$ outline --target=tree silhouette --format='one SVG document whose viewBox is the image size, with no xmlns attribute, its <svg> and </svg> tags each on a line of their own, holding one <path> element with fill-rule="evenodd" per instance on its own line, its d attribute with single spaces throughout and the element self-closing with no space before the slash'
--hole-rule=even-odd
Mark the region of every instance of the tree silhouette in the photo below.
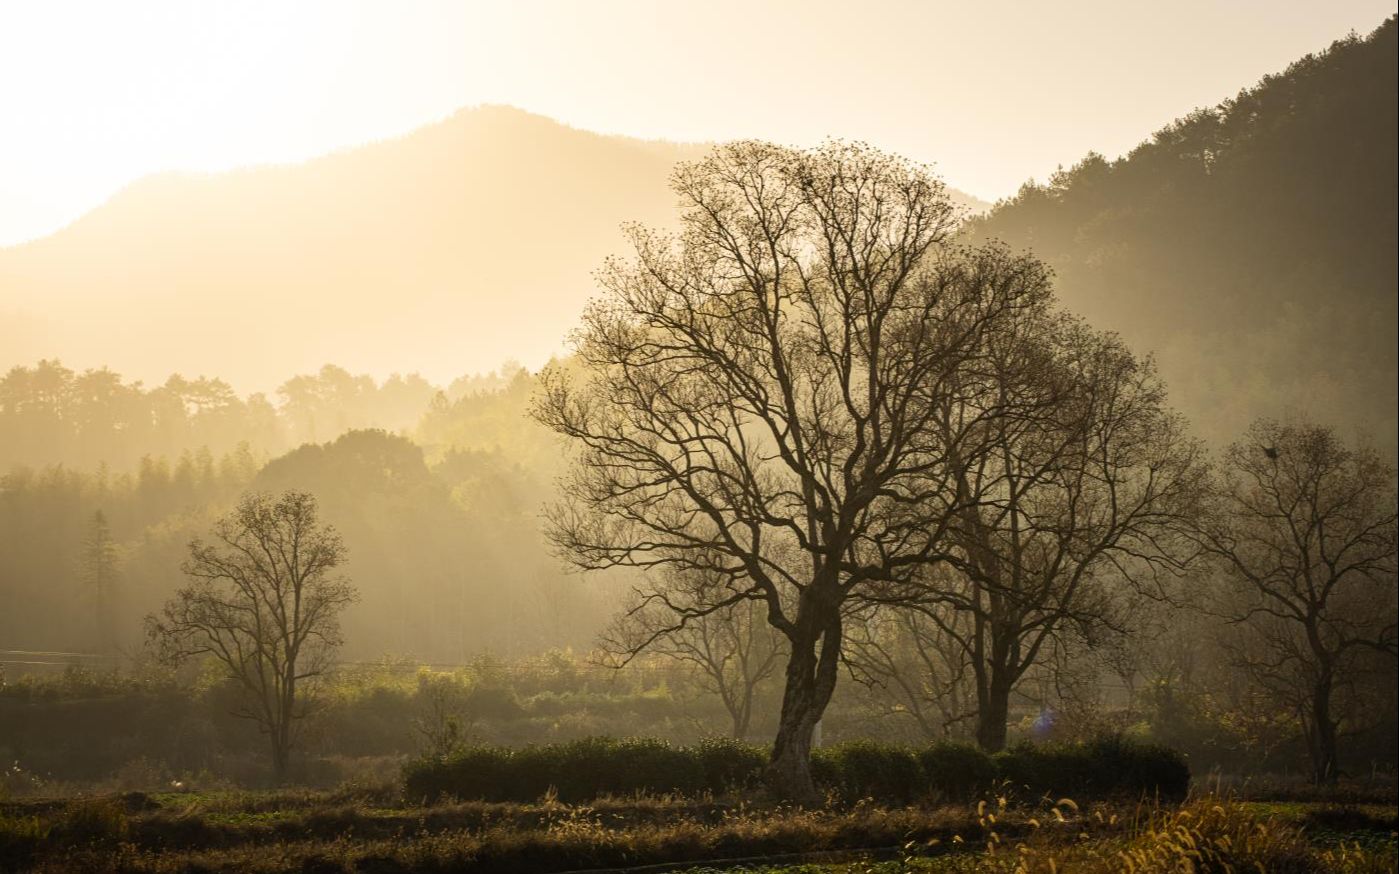
<svg viewBox="0 0 1399 874">
<path fill-rule="evenodd" d="M 565 556 L 585 570 L 623 566 L 696 574 L 713 584 L 671 588 L 672 573 L 652 573 L 645 600 L 671 613 L 676 625 L 755 600 L 789 644 L 782 707 L 768 775 L 777 793 L 804 801 L 816 798 L 809 760 L 813 731 L 835 688 L 843 647 L 843 614 L 850 604 L 914 578 L 922 566 L 945 557 L 944 534 L 958 511 L 951 461 L 976 456 L 994 409 L 973 411 L 953 428 L 940 427 L 981 364 L 981 337 L 1018 311 L 1048 304 L 1047 274 L 1039 264 L 992 246 L 966 251 L 944 244 L 956 216 L 942 185 L 921 169 L 866 147 L 834 144 L 809 152 L 747 141 L 718 148 L 707 160 L 678 168 L 672 185 L 684 204 L 678 240 L 631 228 L 635 262 L 609 261 L 600 278 L 606 294 L 587 309 L 577 336 L 578 355 L 588 374 L 577 381 L 558 369 L 545 373 L 534 415 L 578 450 L 563 500 L 550 512 L 550 535 Z"/>
<path fill-rule="evenodd" d="M 161 615 L 147 618 L 148 633 L 162 658 L 173 663 L 198 655 L 212 656 L 247 695 L 237 714 L 255 721 L 270 740 L 275 777 L 285 779 L 297 721 L 306 715 L 312 702 L 315 682 L 323 675 L 340 640 L 338 614 L 357 597 L 347 579 L 333 573 L 345 560 L 345 549 L 335 529 L 319 522 L 315 498 L 306 493 L 289 491 L 278 497 L 256 492 L 243 497 L 236 508 L 214 524 L 212 544 L 193 539 L 184 571 L 191 581 L 166 604 Z"/>
<path fill-rule="evenodd" d="M 1215 558 L 1228 585 L 1216 606 L 1240 631 L 1231 649 L 1260 687 L 1295 708 L 1310 756 L 1314 781 L 1332 783 L 1339 777 L 1338 739 L 1343 717 L 1335 711 L 1338 695 L 1360 678 L 1371 658 L 1396 658 L 1396 518 L 1395 469 L 1371 448 L 1348 448 L 1326 427 L 1261 420 L 1225 452 L 1223 474 L 1212 496 L 1212 509 L 1198 529 L 1198 543 Z"/>
</svg>

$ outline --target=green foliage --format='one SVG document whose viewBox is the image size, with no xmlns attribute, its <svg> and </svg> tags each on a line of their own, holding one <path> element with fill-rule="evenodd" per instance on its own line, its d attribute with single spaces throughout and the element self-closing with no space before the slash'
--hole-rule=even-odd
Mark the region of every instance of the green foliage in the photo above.
<svg viewBox="0 0 1399 874">
<path fill-rule="evenodd" d="M 1020 790 L 1053 796 L 1159 795 L 1168 798 L 1183 798 L 1189 789 L 1190 771 L 1183 757 L 1171 749 L 1155 745 L 1132 743 L 1116 738 L 1108 738 L 1087 743 L 1039 746 L 1022 743 L 992 757 L 998 777 Z"/>
<path fill-rule="evenodd" d="M 441 392 L 412 376 L 382 383 L 332 367 L 284 384 L 280 406 L 257 395 L 241 401 L 220 380 L 179 380 L 148 390 L 103 370 L 77 375 L 53 361 L 0 373 L 0 528 L 7 536 L 0 557 L 0 585 L 12 598 L 0 615 L 0 636 L 10 648 L 29 650 L 126 651 L 139 641 L 142 616 L 180 585 L 184 545 L 245 491 L 297 489 L 316 493 L 326 519 L 340 529 L 354 558 L 353 577 L 383 581 L 362 591 L 363 605 L 345 616 L 346 657 L 363 660 L 384 652 L 410 652 L 427 661 L 452 664 L 483 648 L 516 656 L 553 646 L 588 646 L 613 606 L 597 589 L 566 582 L 539 538 L 536 514 L 548 497 L 558 455 L 546 433 L 523 414 L 535 381 L 523 370 Z M 84 549 L 98 511 L 107 522 L 111 551 L 121 556 L 121 586 L 82 586 Z"/>
<path fill-rule="evenodd" d="M 971 745 L 951 742 L 939 742 L 919 751 L 918 755 L 920 767 L 929 783 L 952 799 L 968 800 L 991 784 L 996 779 L 997 769 L 993 759 L 981 750 Z"/>
<path fill-rule="evenodd" d="M 909 802 L 929 793 L 930 783 L 914 750 L 905 747 L 864 740 L 850 742 L 813 751 L 813 774 L 818 783 L 847 799 L 873 798 L 888 802 Z"/>
<path fill-rule="evenodd" d="M 675 747 L 657 739 L 593 737 L 562 744 L 530 746 L 514 749 L 490 746 L 473 746 L 449 757 L 411 761 L 403 770 L 406 796 L 433 800 L 446 796 L 468 799 L 524 802 L 552 794 L 565 803 L 589 800 L 604 795 L 628 795 L 636 793 L 694 793 L 707 789 L 723 789 L 734 773 L 714 765 L 715 750 Z M 719 783 L 712 786 L 705 782 L 711 777 Z"/>
<path fill-rule="evenodd" d="M 751 789 L 758 785 L 758 777 L 767 760 L 766 752 L 762 747 L 730 738 L 710 737 L 702 740 L 690 749 L 698 761 L 703 777 L 703 787 L 716 792 L 738 791 Z"/>
<path fill-rule="evenodd" d="M 862 740 L 813 751 L 813 775 L 819 787 L 849 801 L 870 797 L 882 803 L 908 803 L 931 797 L 967 799 L 999 780 L 1037 795 L 1137 795 L 1184 796 L 1191 776 L 1182 757 L 1163 747 L 1107 739 L 1085 744 L 1017 747 L 992 757 L 970 746 L 941 743 L 922 750 Z M 737 741 L 712 739 L 693 746 L 674 747 L 655 739 L 594 737 L 568 743 L 514 748 L 478 745 L 446 757 L 424 757 L 408 763 L 403 770 L 406 797 L 431 801 L 447 797 L 492 801 L 530 801 L 552 793 L 563 802 L 584 802 L 601 796 L 646 793 L 719 793 L 758 786 L 767 757 L 764 749 Z"/>
</svg>

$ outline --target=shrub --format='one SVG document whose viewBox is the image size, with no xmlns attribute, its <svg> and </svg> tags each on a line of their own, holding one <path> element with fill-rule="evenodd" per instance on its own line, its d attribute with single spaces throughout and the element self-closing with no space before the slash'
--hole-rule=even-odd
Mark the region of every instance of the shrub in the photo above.
<svg viewBox="0 0 1399 874">
<path fill-rule="evenodd" d="M 917 755 L 910 748 L 868 741 L 855 741 L 816 751 L 813 760 L 819 764 L 815 775 L 819 784 L 835 790 L 842 796 L 851 800 L 868 797 L 891 802 L 908 802 L 928 794 L 929 785 Z"/>
<path fill-rule="evenodd" d="M 997 778 L 997 767 L 991 756 L 974 746 L 944 741 L 933 744 L 919 752 L 919 760 L 926 779 L 934 792 L 956 800 L 966 800 L 974 797 Z"/>
<path fill-rule="evenodd" d="M 561 801 L 572 802 L 588 800 L 604 794 L 621 795 L 640 793 L 693 793 L 707 788 L 704 758 L 697 750 L 674 748 L 661 740 L 638 738 L 620 739 L 593 737 L 562 744 L 531 746 L 515 749 L 477 745 L 443 758 L 417 760 L 404 767 L 405 791 L 409 798 L 433 800 L 444 796 L 495 801 L 531 801 L 553 790 Z"/>
<path fill-rule="evenodd" d="M 703 774 L 703 784 L 706 789 L 717 792 L 751 789 L 759 784 L 761 772 L 768 760 L 768 753 L 763 747 L 728 738 L 706 738 L 693 748 Z"/>
<path fill-rule="evenodd" d="M 1182 756 L 1169 748 L 1149 744 L 1129 743 L 1116 737 L 1087 743 L 1037 746 L 1021 744 L 996 755 L 994 761 L 1000 777 L 1031 792 L 1058 795 L 1084 794 L 1089 796 L 1158 794 L 1167 798 L 1183 798 L 1189 789 L 1190 771 Z"/>
<path fill-rule="evenodd" d="M 693 747 L 674 747 L 657 739 L 592 737 L 569 743 L 520 747 L 474 746 L 448 756 L 419 758 L 404 767 L 405 793 L 410 800 L 434 800 L 449 796 L 467 800 L 528 802 L 554 790 L 559 800 L 574 803 L 606 795 L 743 791 L 758 785 L 767 756 L 763 748 L 727 739 L 708 739 Z M 851 801 L 868 796 L 887 803 L 906 803 L 933 795 L 966 800 L 999 778 L 1036 794 L 1093 796 L 1158 794 L 1164 797 L 1183 797 L 1189 785 L 1189 771 L 1180 755 L 1166 748 L 1112 739 L 1085 744 L 1039 746 L 1022 745 L 992 757 L 970 746 L 942 743 L 920 750 L 862 740 L 813 751 L 813 776 L 818 786 Z"/>
<path fill-rule="evenodd" d="M 473 746 L 444 757 L 425 757 L 411 761 L 404 766 L 405 795 L 412 800 L 424 799 L 430 801 L 446 796 L 468 799 L 505 800 L 520 800 L 522 790 L 517 779 L 512 779 L 512 760 L 516 752 L 506 747 L 484 746 Z"/>
<path fill-rule="evenodd" d="M 466 711 L 479 718 L 503 721 L 517 719 L 524 715 L 524 710 L 517 698 L 514 690 L 501 685 L 472 685 L 465 694 L 463 703 Z"/>
</svg>

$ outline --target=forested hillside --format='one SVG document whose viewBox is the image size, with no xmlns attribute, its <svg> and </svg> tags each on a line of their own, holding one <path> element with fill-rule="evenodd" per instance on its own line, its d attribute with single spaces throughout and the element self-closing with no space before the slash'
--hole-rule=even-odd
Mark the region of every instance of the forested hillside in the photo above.
<svg viewBox="0 0 1399 874">
<path fill-rule="evenodd" d="M 975 237 L 999 237 L 1014 247 L 1029 247 L 1056 270 L 1058 291 L 1067 306 L 1122 334 L 1137 350 L 1156 352 L 1175 402 L 1211 439 L 1227 440 L 1255 416 L 1302 410 L 1346 428 L 1362 429 L 1392 448 L 1396 422 L 1396 103 L 1396 23 L 1392 17 L 1371 35 L 1346 39 L 1216 106 L 1174 121 L 1119 161 L 1092 154 L 1042 184 L 1030 184 L 971 227 Z"/>
<path fill-rule="evenodd" d="M 535 381 L 526 371 L 510 368 L 436 387 L 415 376 L 377 382 L 332 366 L 285 381 L 274 402 L 261 396 L 240 399 L 221 379 L 172 380 L 149 391 L 108 371 L 77 374 L 53 362 L 41 362 L 0 379 L 0 581 L 8 600 L 0 616 L 0 636 L 10 649 L 136 652 L 142 639 L 141 620 L 178 585 L 187 542 L 247 490 L 305 489 L 319 496 L 325 514 L 344 535 L 361 600 L 346 617 L 349 659 L 371 659 L 390 652 L 435 661 L 460 662 L 479 652 L 532 653 L 552 647 L 587 647 L 610 613 L 616 593 L 605 584 L 584 587 L 566 578 L 545 547 L 536 520 L 559 462 L 553 439 L 525 415 Z M 106 576 L 94 573 L 93 555 L 111 556 Z"/>
</svg>

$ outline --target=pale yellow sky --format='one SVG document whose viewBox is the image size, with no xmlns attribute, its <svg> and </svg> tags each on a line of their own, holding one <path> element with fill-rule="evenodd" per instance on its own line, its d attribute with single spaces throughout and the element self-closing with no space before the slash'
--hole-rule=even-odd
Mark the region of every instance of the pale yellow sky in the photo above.
<svg viewBox="0 0 1399 874">
<path fill-rule="evenodd" d="M 74 2 L 6 0 L 0 14 L 0 246 L 43 235 L 71 220 L 137 177 L 164 170 L 216 170 L 254 163 L 294 161 L 368 140 L 393 136 L 472 104 L 505 102 L 581 127 L 644 137 L 699 141 L 751 136 L 804 145 L 831 136 L 860 139 L 936 164 L 950 184 L 991 200 L 1094 149 L 1115 156 L 1170 119 L 1217 100 L 1354 29 L 1366 33 L 1395 11 L 1395 0 L 1114 2 L 843 2 L 783 0 L 502 0 L 498 2 L 354 2 Z"/>
</svg>

